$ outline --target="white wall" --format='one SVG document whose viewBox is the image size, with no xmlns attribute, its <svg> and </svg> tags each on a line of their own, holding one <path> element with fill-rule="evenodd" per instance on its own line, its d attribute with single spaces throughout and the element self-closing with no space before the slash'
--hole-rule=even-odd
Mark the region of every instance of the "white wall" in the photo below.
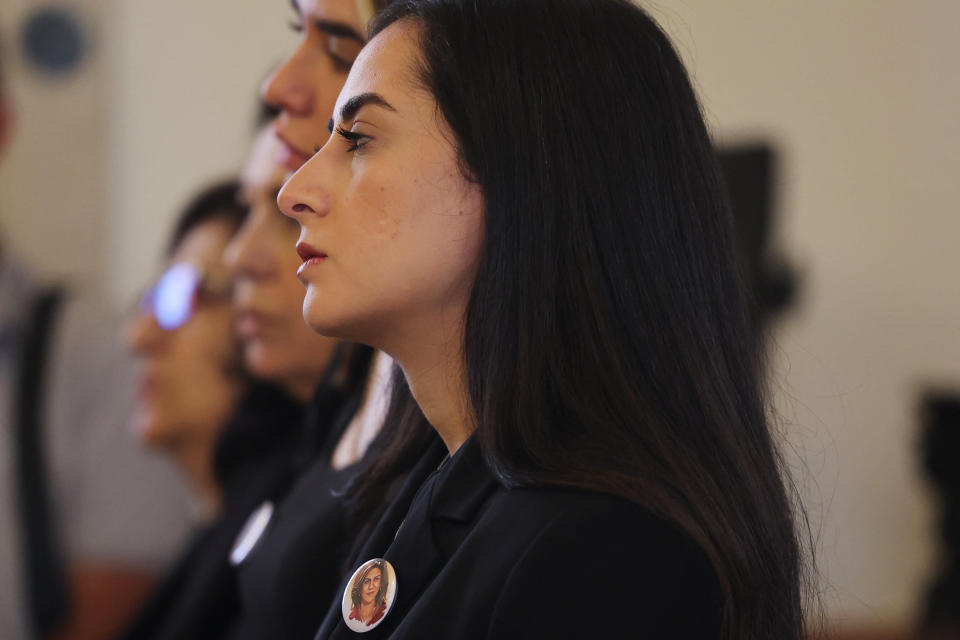
<svg viewBox="0 0 960 640">
<path fill-rule="evenodd" d="M 238 169 L 252 139 L 258 84 L 295 44 L 295 37 L 287 25 L 293 13 L 287 0 L 200 1 L 196 0 L 119 0 L 114 2 L 111 121 L 112 175 L 111 221 L 107 260 L 110 291 L 117 300 L 127 299 L 149 279 L 178 209 L 203 185 Z"/>
<path fill-rule="evenodd" d="M 937 0 L 822 0 L 798 2 L 757 2 L 753 0 L 658 0 L 647 5 L 675 38 L 695 77 L 714 130 L 722 141 L 762 135 L 774 137 L 783 151 L 779 241 L 803 272 L 801 306 L 779 331 L 775 382 L 788 438 L 804 458 L 807 504 L 821 537 L 819 550 L 828 610 L 836 619 L 857 622 L 909 622 L 935 559 L 930 499 L 918 472 L 915 407 L 918 389 L 927 381 L 960 386 L 960 283 L 957 254 L 960 151 L 960 38 L 960 3 Z"/>
<path fill-rule="evenodd" d="M 47 278 L 67 278 L 72 284 L 96 285 L 105 265 L 103 253 L 107 195 L 106 150 L 103 141 L 108 125 L 104 116 L 108 101 L 105 57 L 101 45 L 104 34 L 104 7 L 95 0 L 78 0 L 69 6 L 77 9 L 92 46 L 90 54 L 77 73 L 60 80 L 32 72 L 18 49 L 19 27 L 26 15 L 37 4 L 26 0 L 3 0 L 0 4 L 0 37 L 8 95 L 15 112 L 11 139 L 0 157 L 0 225 L 9 247 L 40 276 Z"/>
</svg>

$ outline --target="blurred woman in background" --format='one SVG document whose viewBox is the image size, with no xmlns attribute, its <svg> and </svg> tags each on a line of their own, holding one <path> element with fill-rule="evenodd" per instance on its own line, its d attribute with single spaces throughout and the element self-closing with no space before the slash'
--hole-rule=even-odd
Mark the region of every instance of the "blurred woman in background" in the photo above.
<svg viewBox="0 0 960 640">
<path fill-rule="evenodd" d="M 216 441 L 239 398 L 247 388 L 247 378 L 242 374 L 239 343 L 232 330 L 234 313 L 230 304 L 231 276 L 222 264 L 223 250 L 244 219 L 245 211 L 236 199 L 236 182 L 229 182 L 207 189 L 189 206 L 177 224 L 169 247 L 167 269 L 142 297 L 139 312 L 128 328 L 127 343 L 140 359 L 140 379 L 133 425 L 146 445 L 165 451 L 179 465 L 195 493 L 203 502 L 203 510 L 211 514 L 220 508 L 220 489 L 213 474 L 213 454 Z"/>
<path fill-rule="evenodd" d="M 128 344 L 140 359 L 141 367 L 136 426 L 145 443 L 168 453 L 179 465 L 198 499 L 203 524 L 146 607 L 122 637 L 129 639 L 219 638 L 237 614 L 238 599 L 234 572 L 227 558 L 242 527 L 260 503 L 286 488 L 299 442 L 300 404 L 273 385 L 253 381 L 244 371 L 240 344 L 233 330 L 232 277 L 222 262 L 225 247 L 245 219 L 246 209 L 237 199 L 238 182 L 230 181 L 212 186 L 196 197 L 179 219 L 170 244 L 167 268 L 142 298 L 139 312 L 128 327 Z"/>
<path fill-rule="evenodd" d="M 251 210 L 247 221 L 228 249 L 227 258 L 238 279 L 234 299 L 239 315 L 237 325 L 244 344 L 245 361 L 256 375 L 270 374 L 277 380 L 311 381 L 314 393 L 303 424 L 301 442 L 292 473 L 295 477 L 290 490 L 269 503 L 270 522 L 256 539 L 238 540 L 236 562 L 242 605 L 231 638 L 262 638 L 274 633 L 286 638 L 312 637 L 341 575 L 347 536 L 353 527 L 342 498 L 335 494 L 351 476 L 357 462 L 382 425 L 383 401 L 376 382 L 383 374 L 383 358 L 374 366 L 372 352 L 366 347 L 332 341 L 333 356 L 324 361 L 325 344 L 313 346 L 303 336 L 319 338 L 302 320 L 303 288 L 296 277 L 295 227 L 278 210 L 275 198 L 288 172 L 280 162 L 286 150 L 269 128 L 258 136 L 242 176 L 242 195 Z M 286 334 L 272 329 L 288 322 L 297 327 Z M 311 377 L 306 372 L 320 363 L 327 366 Z M 255 308 L 259 311 L 252 319 L 241 314 Z M 260 325 L 260 318 L 272 319 Z"/>
<path fill-rule="evenodd" d="M 392 465 L 382 482 L 356 500 L 345 500 L 340 490 L 351 481 L 383 423 L 388 398 L 385 392 L 393 361 L 364 347 L 318 337 L 303 321 L 304 288 L 295 275 L 301 260 L 295 251 L 298 229 L 276 208 L 276 196 L 289 172 L 298 168 L 325 139 L 333 105 L 355 57 L 365 43 L 365 23 L 385 3 L 372 1 L 298 0 L 293 4 L 297 13 L 294 27 L 302 37 L 296 50 L 270 77 L 263 87 L 263 98 L 280 112 L 275 120 L 258 138 L 244 173 L 244 198 L 251 208 L 250 217 L 227 250 L 227 261 L 236 277 L 235 299 L 246 364 L 255 375 L 297 381 L 306 389 L 318 383 L 318 377 L 305 374 L 311 369 L 327 376 L 313 402 L 331 393 L 341 398 L 337 415 L 314 412 L 306 422 L 313 444 L 304 448 L 304 459 L 297 480 L 281 501 L 273 505 L 271 522 L 246 555 L 238 556 L 243 616 L 236 626 L 233 638 L 312 638 L 342 576 L 345 557 L 359 529 L 375 517 L 407 468 L 402 464 Z M 334 353 L 330 366 L 324 369 L 323 348 Z"/>
</svg>

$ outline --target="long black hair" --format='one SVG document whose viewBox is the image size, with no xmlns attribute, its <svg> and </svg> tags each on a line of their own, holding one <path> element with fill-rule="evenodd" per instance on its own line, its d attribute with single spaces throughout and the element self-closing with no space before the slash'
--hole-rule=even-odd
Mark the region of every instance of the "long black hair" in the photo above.
<svg viewBox="0 0 960 640">
<path fill-rule="evenodd" d="M 734 259 L 731 222 L 712 147 L 688 74 L 666 36 L 645 12 L 625 0 L 400 0 L 391 4 L 373 25 L 374 34 L 401 19 L 419 26 L 422 55 L 417 73 L 454 133 L 464 176 L 482 186 L 485 199 L 485 243 L 466 314 L 464 345 L 468 389 L 477 426 L 475 434 L 493 471 L 508 485 L 543 483 L 600 491 L 630 498 L 681 526 L 709 555 L 726 594 L 724 638 L 793 640 L 802 637 L 804 563 L 782 465 L 768 426 L 760 358 L 751 334 L 747 304 Z M 401 379 L 396 377 L 392 413 L 373 462 L 350 489 L 356 496 L 423 443 L 424 422 Z"/>
</svg>

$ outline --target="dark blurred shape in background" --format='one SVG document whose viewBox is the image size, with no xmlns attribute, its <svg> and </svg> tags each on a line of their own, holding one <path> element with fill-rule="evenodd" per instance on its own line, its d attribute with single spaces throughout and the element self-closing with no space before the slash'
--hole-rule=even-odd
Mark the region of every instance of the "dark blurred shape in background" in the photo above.
<svg viewBox="0 0 960 640">
<path fill-rule="evenodd" d="M 921 453 L 924 470 L 940 496 L 939 533 L 942 546 L 939 567 L 927 591 L 924 602 L 921 636 L 923 640 L 944 640 L 960 638 L 960 391 L 929 391 L 923 397 L 920 407 L 921 435 Z"/>
<path fill-rule="evenodd" d="M 34 68 L 45 73 L 60 76 L 67 74 L 77 69 L 85 59 L 89 41 L 80 21 L 69 9 L 57 6 L 42 6 L 32 10 L 24 20 L 20 36 L 22 49 L 26 58 Z"/>
<path fill-rule="evenodd" d="M 746 283 L 754 299 L 755 325 L 762 334 L 774 317 L 787 310 L 794 301 L 797 289 L 796 275 L 784 257 L 776 253 L 770 242 L 775 221 L 776 199 L 776 152 L 769 143 L 759 142 L 740 146 L 721 147 L 717 154 L 734 217 L 736 238 Z"/>
</svg>

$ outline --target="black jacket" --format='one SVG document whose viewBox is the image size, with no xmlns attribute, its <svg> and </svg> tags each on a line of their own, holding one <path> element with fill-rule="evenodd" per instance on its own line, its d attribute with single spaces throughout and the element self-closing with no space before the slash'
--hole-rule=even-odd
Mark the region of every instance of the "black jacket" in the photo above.
<svg viewBox="0 0 960 640">
<path fill-rule="evenodd" d="M 239 600 L 235 571 L 227 559 L 238 535 L 250 515 L 264 500 L 276 498 L 287 490 L 297 469 L 295 462 L 301 451 L 304 434 L 303 407 L 276 388 L 266 384 L 256 384 L 240 403 L 218 440 L 214 462 L 215 473 L 223 494 L 223 503 L 220 515 L 196 534 L 139 615 L 120 638 L 124 640 L 182 640 L 223 638 L 238 614 Z M 340 399 L 329 394 L 318 396 L 318 402 L 336 405 Z"/>
<path fill-rule="evenodd" d="M 365 640 L 378 638 L 440 640 L 535 638 L 718 638 L 722 616 L 722 596 L 715 574 L 704 553 L 675 527 L 626 499 L 578 490 L 543 487 L 507 489 L 490 471 L 473 437 L 440 469 L 432 472 L 445 453 L 439 441 L 422 462 L 357 559 L 357 566 L 371 558 L 384 557 L 396 569 L 397 597 L 380 624 L 362 635 Z M 361 636 L 344 625 L 340 602 L 350 578 L 346 578 L 315 639 L 354 640 Z"/>
<path fill-rule="evenodd" d="M 313 637 L 326 611 L 326 606 L 340 582 L 344 557 L 348 549 L 348 529 L 352 526 L 340 490 L 356 470 L 357 464 L 337 471 L 329 464 L 335 448 L 361 403 L 364 389 L 359 385 L 340 406 L 337 416 L 329 422 L 316 454 L 277 504 L 270 522 L 258 541 L 237 569 L 240 603 L 238 614 L 227 637 L 231 640 L 256 640 L 279 638 L 286 640 L 308 640 Z"/>
</svg>

